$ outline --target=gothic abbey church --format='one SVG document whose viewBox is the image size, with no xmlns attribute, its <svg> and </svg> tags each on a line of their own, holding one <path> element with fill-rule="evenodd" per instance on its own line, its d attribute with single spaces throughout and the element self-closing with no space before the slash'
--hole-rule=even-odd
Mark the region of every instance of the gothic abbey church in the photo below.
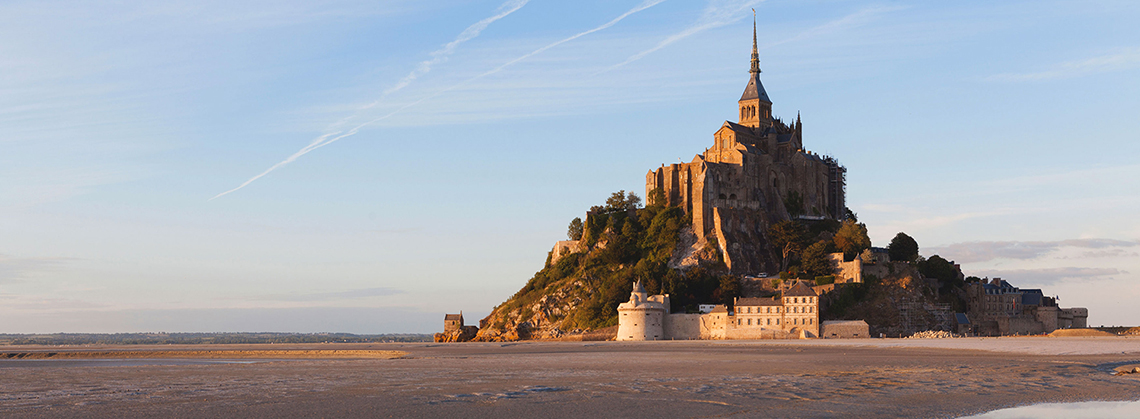
<svg viewBox="0 0 1140 419">
<path fill-rule="evenodd" d="M 727 121 L 715 132 L 713 145 L 688 163 L 664 165 L 648 173 L 646 179 L 646 196 L 652 199 L 657 188 L 668 205 L 679 206 L 691 216 L 693 231 L 701 243 L 716 240 L 726 264 L 733 273 L 752 275 L 778 272 L 780 258 L 771 251 L 766 236 L 767 225 L 792 218 L 844 220 L 846 215 L 845 198 L 845 168 L 834 159 L 805 150 L 802 141 L 802 126 L 798 114 L 793 125 L 772 116 L 772 103 L 760 80 L 760 67 L 755 25 L 749 80 L 738 103 L 738 122 Z"/>
</svg>

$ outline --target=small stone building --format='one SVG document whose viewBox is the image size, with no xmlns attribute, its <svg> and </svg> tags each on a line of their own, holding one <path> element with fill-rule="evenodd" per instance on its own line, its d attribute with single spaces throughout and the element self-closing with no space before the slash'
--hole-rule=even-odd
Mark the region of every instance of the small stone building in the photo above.
<svg viewBox="0 0 1140 419">
<path fill-rule="evenodd" d="M 444 324 L 444 328 L 443 332 L 446 333 L 454 332 L 460 330 L 464 325 L 464 320 L 462 313 L 457 314 L 445 314 Z"/>
<path fill-rule="evenodd" d="M 820 336 L 825 339 L 844 338 L 869 338 L 869 326 L 864 320 L 836 320 L 832 321 L 826 321 L 822 322 L 822 331 Z"/>
<path fill-rule="evenodd" d="M 463 342 L 473 340 L 478 331 L 478 326 L 465 326 L 462 311 L 458 314 L 445 314 L 444 325 L 444 331 L 434 335 L 434 342 Z"/>
</svg>

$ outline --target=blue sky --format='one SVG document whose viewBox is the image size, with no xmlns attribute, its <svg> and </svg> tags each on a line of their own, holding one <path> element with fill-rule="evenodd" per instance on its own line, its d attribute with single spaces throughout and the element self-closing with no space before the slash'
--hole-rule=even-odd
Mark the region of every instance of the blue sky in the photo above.
<svg viewBox="0 0 1140 419">
<path fill-rule="evenodd" d="M 697 1 L 283 1 L 51 2 L 17 0 L 0 3 L 0 317 L 5 332 L 258 331 L 430 332 L 440 328 L 441 313 L 462 310 L 475 320 L 512 294 L 537 270 L 572 218 L 619 189 L 643 192 L 645 171 L 702 152 L 723 120 L 732 118 L 747 76 L 753 6 L 758 13 L 762 76 L 778 117 L 803 117 L 806 147 L 838 158 L 849 169 L 848 200 L 880 247 L 901 230 L 917 238 L 926 257 L 936 253 L 962 263 L 967 274 L 996 276 L 1061 297 L 1061 305 L 1089 307 L 1091 324 L 1140 324 L 1140 225 L 1140 144 L 1140 5 L 1127 1 L 1033 2 Z"/>
</svg>

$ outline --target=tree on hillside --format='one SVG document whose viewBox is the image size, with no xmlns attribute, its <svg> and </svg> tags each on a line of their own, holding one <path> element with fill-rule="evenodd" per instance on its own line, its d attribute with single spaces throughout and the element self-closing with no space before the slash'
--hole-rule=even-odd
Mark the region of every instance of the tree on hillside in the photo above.
<svg viewBox="0 0 1140 419">
<path fill-rule="evenodd" d="M 661 188 L 654 188 L 648 195 L 646 198 L 646 202 L 648 206 L 667 206 L 667 201 L 664 193 Z"/>
<path fill-rule="evenodd" d="M 913 262 L 919 257 L 919 245 L 913 238 L 903 232 L 899 232 L 891 241 L 888 247 L 888 253 L 891 261 L 898 261 Z"/>
<path fill-rule="evenodd" d="M 768 230 L 768 235 L 772 245 L 782 254 L 781 272 L 786 269 L 790 261 L 791 257 L 800 253 L 806 245 L 807 240 L 807 229 L 800 223 L 789 220 L 785 220 L 770 226 Z"/>
<path fill-rule="evenodd" d="M 712 296 L 713 300 L 727 306 L 732 307 L 734 299 L 742 294 L 739 280 L 736 276 L 730 275 L 724 275 L 720 277 L 718 288 L 714 291 Z"/>
<path fill-rule="evenodd" d="M 790 216 L 794 217 L 805 214 L 803 198 L 797 191 L 788 191 L 784 201 L 785 207 Z"/>
<path fill-rule="evenodd" d="M 570 222 L 568 228 L 568 232 L 567 234 L 570 240 L 581 240 L 583 235 L 583 231 L 584 227 L 581 219 L 577 217 Z"/>
<path fill-rule="evenodd" d="M 940 292 L 945 293 L 954 288 L 963 286 L 965 282 L 960 276 L 961 272 L 958 268 L 954 266 L 954 263 L 943 258 L 938 255 L 934 255 L 929 258 L 921 261 L 917 264 L 917 268 L 922 275 L 928 278 L 937 278 Z"/>
<path fill-rule="evenodd" d="M 835 247 L 833 243 L 824 239 L 809 246 L 803 251 L 803 255 L 801 259 L 801 266 L 810 278 L 835 274 L 835 270 L 829 258 L 829 254 L 834 253 Z"/>
<path fill-rule="evenodd" d="M 864 250 L 871 247 L 871 244 L 865 224 L 860 224 L 850 221 L 845 221 L 835 235 L 833 241 L 838 250 L 844 252 L 846 259 L 850 259 L 861 253 Z"/>
<path fill-rule="evenodd" d="M 606 201 L 606 210 L 616 211 L 617 210 L 630 210 L 639 208 L 642 199 L 632 192 L 627 193 L 623 190 L 621 190 L 613 193 Z"/>
</svg>

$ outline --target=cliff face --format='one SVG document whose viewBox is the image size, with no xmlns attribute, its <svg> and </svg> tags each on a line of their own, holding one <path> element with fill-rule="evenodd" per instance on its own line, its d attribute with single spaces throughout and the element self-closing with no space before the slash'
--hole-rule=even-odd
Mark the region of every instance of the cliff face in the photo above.
<svg viewBox="0 0 1140 419">
<path fill-rule="evenodd" d="M 771 222 L 772 216 L 766 212 L 747 209 L 714 208 L 714 228 L 712 232 L 720 245 L 726 267 L 733 273 L 752 275 L 759 273 L 777 273 L 780 268 L 780 258 L 773 250 L 768 240 L 766 232 Z"/>
<path fill-rule="evenodd" d="M 579 334 L 586 331 L 577 326 L 570 314 L 575 312 L 584 302 L 595 298 L 594 292 L 585 286 L 585 280 L 569 278 L 551 287 L 550 293 L 543 295 L 532 302 L 523 303 L 513 298 L 497 308 L 486 318 L 481 321 L 483 326 L 475 340 L 482 341 L 512 341 L 528 339 L 551 339 L 560 338 L 566 335 Z"/>
</svg>

